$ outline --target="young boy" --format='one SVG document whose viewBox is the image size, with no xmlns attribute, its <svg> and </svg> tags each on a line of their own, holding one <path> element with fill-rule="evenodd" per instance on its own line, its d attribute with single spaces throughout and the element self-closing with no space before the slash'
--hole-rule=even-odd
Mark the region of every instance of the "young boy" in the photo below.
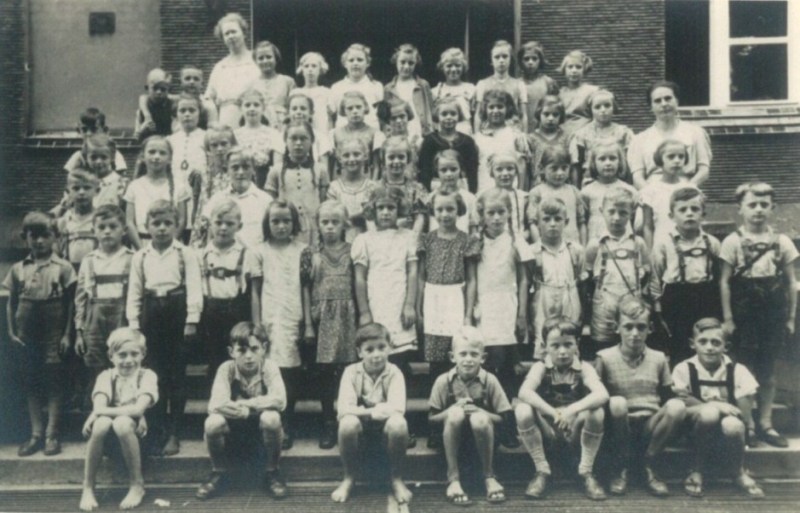
<svg viewBox="0 0 800 513">
<path fill-rule="evenodd" d="M 665 348 L 672 367 L 692 355 L 688 342 L 692 337 L 692 327 L 697 320 L 707 317 L 719 318 L 721 314 L 718 280 L 718 258 L 720 247 L 718 239 L 704 232 L 700 225 L 705 213 L 705 200 L 701 191 L 694 187 L 685 187 L 675 190 L 670 199 L 670 216 L 676 227 L 669 232 L 667 237 L 656 241 L 651 256 L 653 275 L 651 282 L 651 293 L 655 303 L 655 311 L 660 313 L 669 338 Z"/>
<path fill-rule="evenodd" d="M 76 353 L 82 357 L 86 368 L 90 369 L 90 377 L 92 385 L 101 371 L 109 367 L 106 342 L 111 332 L 125 324 L 125 305 L 133 251 L 121 244 L 126 227 L 124 212 L 117 205 L 103 205 L 93 212 L 93 229 L 100 246 L 85 257 L 78 275 L 75 304 Z"/>
<path fill-rule="evenodd" d="M 536 473 L 526 490 L 525 495 L 533 500 L 545 497 L 551 468 L 547 460 L 543 438 L 552 443 L 558 440 L 565 441 L 574 446 L 580 443 L 580 461 L 577 474 L 583 479 L 586 496 L 592 500 L 604 500 L 607 496 L 593 474 L 593 467 L 604 433 L 604 406 L 610 397 L 590 363 L 580 361 L 578 354 L 578 341 L 581 334 L 580 325 L 566 316 L 549 318 L 542 329 L 546 345 L 546 355 L 544 361 L 536 361 L 528 373 L 519 393 L 520 402 L 515 409 L 519 434 L 536 467 Z"/>
<path fill-rule="evenodd" d="M 140 97 L 135 123 L 135 132 L 137 139 L 141 142 L 153 135 L 169 136 L 172 132 L 172 121 L 173 101 L 169 96 L 169 84 L 172 77 L 160 68 L 155 68 L 148 73 L 146 86 L 147 94 Z"/>
<path fill-rule="evenodd" d="M 208 481 L 200 486 L 196 493 L 197 499 L 206 500 L 220 494 L 228 483 L 229 459 L 231 455 L 227 448 L 236 449 L 243 456 L 248 453 L 241 449 L 252 449 L 254 444 L 260 442 L 265 446 L 267 458 L 264 484 L 267 491 L 275 499 L 287 497 L 288 492 L 285 482 L 279 471 L 282 432 L 280 414 L 286 404 L 286 394 L 280 371 L 276 364 L 265 356 L 269 353 L 269 342 L 266 331 L 263 326 L 249 322 L 239 322 L 231 330 L 228 339 L 228 352 L 231 359 L 224 362 L 217 370 L 208 404 L 208 415 L 204 427 L 204 435 L 212 466 L 212 471 Z"/>
<path fill-rule="evenodd" d="M 648 491 L 655 496 L 668 496 L 668 487 L 656 474 L 653 468 L 654 461 L 662 452 L 668 441 L 683 423 L 685 416 L 685 404 L 679 399 L 673 397 L 662 404 L 662 398 L 671 392 L 672 380 L 667 359 L 662 352 L 648 348 L 645 343 L 650 332 L 651 314 L 650 307 L 641 298 L 626 296 L 620 301 L 617 312 L 617 330 L 621 340 L 618 345 L 599 351 L 595 363 L 599 376 L 610 394 L 609 407 L 612 442 L 621 470 L 618 476 L 611 481 L 609 488 L 613 495 L 622 495 L 627 491 L 629 451 L 634 444 L 631 434 L 631 422 L 641 425 L 641 435 L 647 443 L 644 458 L 644 467 Z"/>
<path fill-rule="evenodd" d="M 93 230 L 93 200 L 99 189 L 99 179 L 89 170 L 81 168 L 76 168 L 69 172 L 67 183 L 68 201 L 71 206 L 58 221 L 59 244 L 59 251 L 62 257 L 71 263 L 77 273 L 84 257 L 97 247 L 98 241 Z"/>
<path fill-rule="evenodd" d="M 619 188 L 609 191 L 604 197 L 601 210 L 606 226 L 606 232 L 597 239 L 590 241 L 586 249 L 586 270 L 593 289 L 590 303 L 588 295 L 584 296 L 587 315 L 590 320 L 590 331 L 592 344 L 581 357 L 591 361 L 597 351 L 616 345 L 618 341 L 616 321 L 617 307 L 622 297 L 629 295 L 640 297 L 645 293 L 650 273 L 650 263 L 649 252 L 643 239 L 632 232 L 630 221 L 635 209 L 634 195 L 626 189 Z"/>
<path fill-rule="evenodd" d="M 191 65 L 187 65 L 180 69 L 180 82 L 181 90 L 201 97 L 202 107 L 203 111 L 200 117 L 199 128 L 207 129 L 208 125 L 216 123 L 218 119 L 218 113 L 215 103 L 209 99 L 202 96 L 204 91 L 204 87 L 203 72 L 198 68 Z M 140 109 L 141 107 L 141 96 L 140 98 Z"/>
<path fill-rule="evenodd" d="M 200 321 L 201 340 L 205 347 L 208 364 L 208 376 L 212 380 L 218 367 L 227 359 L 226 340 L 234 325 L 251 317 L 248 289 L 248 275 L 244 270 L 252 267 L 250 252 L 236 240 L 236 235 L 242 226 L 240 209 L 231 199 L 217 205 L 210 213 L 210 242 L 201 252 L 201 269 L 203 293 L 203 310 Z"/>
<path fill-rule="evenodd" d="M 470 326 L 465 326 L 454 336 L 450 356 L 456 367 L 437 377 L 431 392 L 429 422 L 444 425 L 444 446 L 447 463 L 448 486 L 446 496 L 449 502 L 462 506 L 472 503 L 460 482 L 458 459 L 461 447 L 466 437 L 471 435 L 474 439 L 483 473 L 487 494 L 487 500 L 491 503 L 505 502 L 506 498 L 504 489 L 494 476 L 493 463 L 495 435 L 495 427 L 500 427 L 503 420 L 503 414 L 511 411 L 511 406 L 496 376 L 481 368 L 485 355 L 483 340 L 479 330 Z"/>
<path fill-rule="evenodd" d="M 83 435 L 88 438 L 84 473 L 83 490 L 79 506 L 82 511 L 93 511 L 99 507 L 94 491 L 97 471 L 102 460 L 107 435 L 112 430 L 118 439 L 130 482 L 129 492 L 120 503 L 120 509 L 132 509 L 140 504 L 145 494 L 139 439 L 147 432 L 147 426 L 144 416 L 145 411 L 158 402 L 158 376 L 151 370 L 142 368 L 142 362 L 146 355 L 145 337 L 139 332 L 130 328 L 117 328 L 108 337 L 108 357 L 114 365 L 112 369 L 104 370 L 98 377 L 92 393 L 93 408 L 83 427 Z"/>
<path fill-rule="evenodd" d="M 97 134 L 105 134 L 109 131 L 105 124 L 105 116 L 103 112 L 98 109 L 93 107 L 89 107 L 80 115 L 77 130 L 83 139 L 84 145 L 90 137 Z M 115 147 L 113 156 L 114 170 L 121 175 L 125 175 L 127 168 L 126 161 L 120 152 Z M 77 149 L 70 157 L 63 167 L 67 173 L 82 164 L 82 151 Z"/>
<path fill-rule="evenodd" d="M 695 463 L 692 471 L 683 483 L 687 494 L 693 497 L 701 497 L 703 493 L 702 467 L 723 454 L 728 455 L 735 464 L 734 483 L 752 498 L 764 498 L 764 492 L 743 468 L 746 430 L 754 427 L 752 412 L 758 384 L 750 372 L 743 365 L 734 363 L 725 355 L 726 343 L 721 322 L 715 318 L 702 318 L 694 324 L 690 346 L 697 354 L 679 363 L 672 372 L 674 391 L 686 404 L 686 419 L 695 447 Z"/>
<path fill-rule="evenodd" d="M 14 264 L 3 283 L 3 287 L 10 292 L 6 310 L 9 340 L 19 345 L 24 353 L 24 367 L 20 369 L 31 423 L 31 438 L 18 449 L 18 456 L 29 456 L 44 448 L 45 455 L 54 455 L 60 453 L 59 425 L 64 389 L 67 379 L 62 358 L 70 345 L 69 333 L 71 325 L 76 276 L 73 267 L 66 261 L 55 255 L 52 250 L 57 234 L 56 222 L 52 217 L 40 212 L 30 212 L 23 218 L 22 235 L 31 253 L 22 261 Z M 43 423 L 42 408 L 42 398 L 47 398 L 48 421 L 46 431 Z"/>
<path fill-rule="evenodd" d="M 722 264 L 720 287 L 725 333 L 732 336 L 732 347 L 735 360 L 747 366 L 759 383 L 758 398 L 759 421 L 756 428 L 761 439 L 772 446 L 787 447 L 789 442 L 772 427 L 772 409 L 776 390 L 775 365 L 785 335 L 794 333 L 797 298 L 795 284 L 794 262 L 798 256 L 798 251 L 787 236 L 775 233 L 769 223 L 775 207 L 773 187 L 765 183 L 751 182 L 739 186 L 735 192 L 743 225 L 723 241 L 720 252 Z"/>
<path fill-rule="evenodd" d="M 149 208 L 146 219 L 146 228 L 151 238 L 151 243 L 135 253 L 132 259 L 126 314 L 131 328 L 141 330 L 146 338 L 148 352 L 147 363 L 159 376 L 159 394 L 163 399 L 155 410 L 152 425 L 156 437 L 163 436 L 162 430 L 166 429 L 166 442 L 157 454 L 172 455 L 179 453 L 179 435 L 186 399 L 184 384 L 189 341 L 195 337 L 203 303 L 200 268 L 196 252 L 176 240 L 178 229 L 178 210 L 167 200 L 156 200 Z M 169 406 L 169 424 L 166 425 L 167 406 Z M 149 450 L 155 449 L 155 444 L 150 444 Z"/>
<path fill-rule="evenodd" d="M 331 495 L 334 502 L 347 502 L 354 485 L 358 466 L 360 438 L 362 434 L 373 437 L 382 437 L 389 459 L 392 495 L 399 504 L 407 504 L 413 495 L 403 482 L 400 472 L 408 442 L 408 426 L 404 416 L 406 408 L 406 386 L 403 375 L 399 368 L 387 360 L 391 349 L 389 332 L 382 324 L 368 323 L 357 329 L 355 341 L 360 361 L 345 368 L 341 379 L 338 397 L 338 439 L 344 470 L 344 479 Z"/>
</svg>

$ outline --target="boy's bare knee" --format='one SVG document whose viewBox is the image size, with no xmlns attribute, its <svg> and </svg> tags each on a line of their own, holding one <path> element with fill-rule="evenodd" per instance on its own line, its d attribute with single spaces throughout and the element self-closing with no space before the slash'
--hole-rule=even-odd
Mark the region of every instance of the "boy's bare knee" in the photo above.
<svg viewBox="0 0 800 513">
<path fill-rule="evenodd" d="M 108 417 L 101 416 L 96 419 L 92 425 L 91 432 L 91 437 L 102 437 L 106 435 L 111 429 L 112 425 L 112 419 Z"/>
<path fill-rule="evenodd" d="M 746 430 L 744 422 L 739 418 L 732 416 L 725 416 L 721 422 L 721 430 L 724 436 L 728 438 L 735 438 L 744 437 L 745 431 Z"/>
<path fill-rule="evenodd" d="M 280 413 L 273 411 L 263 411 L 259 417 L 259 428 L 263 430 L 276 431 L 281 428 L 281 424 Z"/>
<path fill-rule="evenodd" d="M 705 426 L 714 426 L 720 422 L 720 412 L 714 405 L 706 404 L 701 406 L 695 414 L 696 418 L 696 422 L 704 425 Z"/>
<path fill-rule="evenodd" d="M 681 421 L 685 418 L 686 412 L 686 408 L 684 403 L 680 399 L 674 398 L 667 401 L 664 406 L 664 412 L 666 416 L 673 420 L 677 421 Z"/>
<path fill-rule="evenodd" d="M 114 418 L 112 422 L 113 429 L 117 436 L 126 436 L 135 433 L 135 424 L 134 420 L 130 417 L 126 416 L 119 416 Z"/>
<path fill-rule="evenodd" d="M 470 425 L 473 431 L 480 431 L 485 432 L 490 430 L 492 426 L 492 422 L 488 415 L 484 412 L 475 412 L 469 416 Z"/>
<path fill-rule="evenodd" d="M 466 418 L 466 415 L 463 409 L 459 407 L 450 407 L 447 412 L 447 416 L 445 422 L 448 425 L 462 425 Z"/>
<path fill-rule="evenodd" d="M 406 420 L 402 415 L 396 414 L 390 417 L 386 421 L 384 428 L 384 432 L 388 435 L 392 435 L 396 436 L 401 435 L 408 435 L 408 428 Z"/>
<path fill-rule="evenodd" d="M 590 410 L 586 410 L 586 414 L 585 421 L 594 425 L 602 425 L 604 421 L 605 417 L 605 411 L 602 407 L 598 407 Z"/>
<path fill-rule="evenodd" d="M 339 420 L 339 426 L 338 430 L 340 435 L 348 436 L 357 435 L 362 431 L 362 425 L 360 420 L 357 416 L 353 415 L 346 415 Z"/>
<path fill-rule="evenodd" d="M 533 423 L 534 419 L 534 411 L 532 406 L 526 403 L 520 403 L 515 407 L 514 411 L 516 422 L 520 426 L 528 426 Z"/>
<path fill-rule="evenodd" d="M 609 401 L 609 409 L 611 417 L 616 418 L 626 418 L 628 414 L 628 410 L 627 401 L 624 397 L 620 396 L 612 396 Z"/>
<path fill-rule="evenodd" d="M 206 435 L 210 435 L 212 436 L 221 434 L 226 432 L 228 427 L 227 421 L 224 416 L 217 414 L 210 414 L 205 421 L 204 426 L 204 431 Z"/>
</svg>

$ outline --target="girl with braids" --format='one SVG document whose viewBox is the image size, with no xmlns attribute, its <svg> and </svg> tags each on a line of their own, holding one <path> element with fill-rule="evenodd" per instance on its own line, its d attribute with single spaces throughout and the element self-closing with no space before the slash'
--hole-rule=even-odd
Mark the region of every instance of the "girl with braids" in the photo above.
<svg viewBox="0 0 800 513">
<path fill-rule="evenodd" d="M 142 242 L 151 238 L 146 229 L 147 212 L 155 200 L 166 200 L 176 207 L 178 214 L 178 229 L 176 233 L 181 234 L 186 225 L 186 207 L 191 195 L 188 188 L 181 183 L 176 182 L 171 167 L 171 163 L 173 152 L 170 144 L 167 139 L 161 136 L 151 136 L 144 141 L 141 154 L 136 167 L 136 178 L 129 185 L 123 197 L 126 205 L 126 218 L 132 243 L 137 248 L 142 248 Z"/>
<path fill-rule="evenodd" d="M 229 150 L 236 146 L 238 141 L 233 129 L 225 125 L 211 124 L 205 132 L 204 147 L 207 165 L 205 173 L 202 178 L 201 189 L 195 209 L 200 214 L 207 211 L 206 205 L 217 192 L 230 190 L 231 186 L 230 179 L 227 172 L 227 164 L 226 157 Z M 195 219 L 191 234 L 190 245 L 196 248 L 204 247 L 207 241 L 208 229 L 208 218 L 199 214 Z"/>
</svg>

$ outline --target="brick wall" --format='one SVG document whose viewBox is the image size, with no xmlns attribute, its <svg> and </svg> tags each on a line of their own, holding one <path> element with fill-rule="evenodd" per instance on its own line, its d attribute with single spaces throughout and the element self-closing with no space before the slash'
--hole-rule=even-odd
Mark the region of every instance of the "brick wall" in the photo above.
<svg viewBox="0 0 800 513">
<path fill-rule="evenodd" d="M 24 4 L 23 0 L 5 0 L 0 3 L 0 71 L 0 119 L 2 123 L 0 130 L 0 212 L 7 213 L 12 206 L 11 199 L 19 196 L 15 178 L 20 161 L 20 137 L 24 131 L 26 111 L 25 106 L 25 85 L 27 74 L 25 70 L 26 49 L 25 36 Z"/>
</svg>

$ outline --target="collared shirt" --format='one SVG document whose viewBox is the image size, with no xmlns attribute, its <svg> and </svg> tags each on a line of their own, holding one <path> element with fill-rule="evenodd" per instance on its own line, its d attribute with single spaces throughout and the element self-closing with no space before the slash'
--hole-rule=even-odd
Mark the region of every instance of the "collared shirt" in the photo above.
<svg viewBox="0 0 800 513">
<path fill-rule="evenodd" d="M 252 402 L 251 408 L 258 411 L 267 410 L 283 411 L 286 405 L 286 393 L 280 370 L 275 362 L 265 358 L 262 362 L 258 371 L 249 377 L 242 375 L 234 360 L 229 360 L 221 364 L 217 371 L 212 387 L 208 407 L 208 414 L 217 413 L 220 408 L 238 399 L 257 399 Z M 234 388 L 238 389 L 239 397 L 234 397 Z"/>
<path fill-rule="evenodd" d="M 207 167 L 207 163 L 205 151 L 205 130 L 198 128 L 191 132 L 187 133 L 181 129 L 166 138 L 170 142 L 173 151 L 171 169 L 176 179 L 186 187 L 189 187 L 188 180 L 190 173 L 194 170 L 204 173 Z"/>
<path fill-rule="evenodd" d="M 703 402 L 728 400 L 728 394 L 725 384 L 727 377 L 727 367 L 732 361 L 728 356 L 723 355 L 721 364 L 713 373 L 708 371 L 700 361 L 697 355 L 679 363 L 673 370 L 672 375 L 674 392 L 680 396 L 693 396 L 690 377 L 689 364 L 693 364 L 697 370 L 699 381 L 713 381 L 723 383 L 719 386 L 699 384 L 700 398 Z M 735 399 L 754 395 L 759 387 L 757 381 L 746 367 L 740 364 L 734 364 L 734 393 Z"/>
<path fill-rule="evenodd" d="M 247 281 L 247 273 L 253 268 L 252 255 L 242 244 L 236 242 L 230 247 L 223 250 L 218 248 L 211 242 L 202 250 L 201 259 L 202 288 L 204 297 L 227 299 L 233 298 L 246 291 Z M 238 269 L 238 276 L 234 274 Z"/>
<path fill-rule="evenodd" d="M 500 413 L 511 410 L 511 406 L 496 376 L 483 369 L 479 369 L 478 374 L 466 382 L 458 374 L 455 367 L 446 373 L 439 376 L 434 383 L 429 401 L 430 408 L 437 411 L 442 411 L 452 406 L 451 399 L 459 400 L 468 398 L 475 402 L 485 399 L 484 408 L 493 413 Z"/>
<path fill-rule="evenodd" d="M 134 253 L 131 249 L 121 246 L 114 254 L 107 254 L 99 249 L 93 251 L 85 258 L 78 274 L 77 286 L 75 300 L 75 326 L 77 330 L 83 329 L 85 322 L 88 317 L 88 308 L 89 300 L 93 298 L 102 299 L 117 299 L 124 302 L 126 298 L 125 293 L 126 289 L 125 284 L 129 278 L 132 258 Z M 116 276 L 125 277 L 118 281 L 98 283 L 97 276 Z"/>
<path fill-rule="evenodd" d="M 578 227 L 586 224 L 587 216 L 587 208 L 577 188 L 569 184 L 565 184 L 557 188 L 555 188 L 546 183 L 542 183 L 532 188 L 528 195 L 527 212 L 528 219 L 539 219 L 539 205 L 546 198 L 557 198 L 564 202 L 566 209 L 569 221 L 563 232 L 564 239 L 576 242 L 580 242 L 579 231 Z"/>
<path fill-rule="evenodd" d="M 194 250 L 175 240 L 163 253 L 154 249 L 151 243 L 134 254 L 132 260 L 126 314 L 131 328 L 140 330 L 140 318 L 143 298 L 146 290 L 163 293 L 182 286 L 186 286 L 187 315 L 186 324 L 199 322 L 203 300 L 199 260 Z M 182 277 L 181 266 L 184 270 Z"/>
<path fill-rule="evenodd" d="M 634 362 L 627 362 L 621 351 L 620 344 L 598 352 L 595 364 L 598 374 L 611 396 L 622 396 L 627 400 L 629 412 L 633 415 L 640 414 L 652 414 L 657 412 L 661 405 L 661 399 L 659 393 L 659 387 L 672 387 L 672 379 L 667 358 L 662 352 L 645 347 L 643 354 Z"/>
<path fill-rule="evenodd" d="M 93 216 L 92 212 L 80 215 L 71 207 L 58 221 L 58 228 L 60 236 L 59 244 L 60 250 L 60 254 L 74 265 L 79 265 L 87 254 L 94 250 L 97 246 L 98 242 L 93 230 Z"/>
<path fill-rule="evenodd" d="M 540 266 L 542 283 L 549 286 L 560 287 L 569 287 L 576 286 L 578 281 L 584 278 L 584 250 L 579 243 L 562 241 L 561 245 L 554 250 L 539 241 L 531 246 Z M 570 244 L 574 251 L 570 251 Z M 577 268 L 577 276 L 575 271 Z"/>
<path fill-rule="evenodd" d="M 113 407 L 126 406 L 135 404 L 141 396 L 146 395 L 150 397 L 148 408 L 156 404 L 159 399 L 157 379 L 156 373 L 149 369 L 140 369 L 131 376 L 123 377 L 116 368 L 103 370 L 97 377 L 92 394 L 92 400 L 98 395 L 105 395 L 108 399 L 108 406 Z"/>
<path fill-rule="evenodd" d="M 603 385 L 597 373 L 591 364 L 582 361 L 575 357 L 570 365 L 566 369 L 551 373 L 553 385 L 574 385 L 580 374 L 583 383 L 589 390 L 604 386 Z M 532 365 L 528 372 L 521 388 L 536 391 L 538 391 L 547 370 L 555 369 L 555 367 L 549 355 L 545 355 L 544 360 L 536 362 Z"/>
<path fill-rule="evenodd" d="M 213 210 L 224 201 L 231 200 L 237 204 L 241 212 L 242 227 L 236 237 L 248 248 L 254 248 L 263 241 L 262 221 L 273 199 L 271 195 L 259 188 L 255 184 L 251 184 L 243 193 L 237 193 L 230 188 L 215 193 L 204 206 L 202 216 L 210 220 Z"/>
<path fill-rule="evenodd" d="M 30 254 L 20 262 L 14 264 L 3 282 L 3 288 L 7 290 L 20 299 L 39 301 L 59 298 L 64 296 L 66 290 L 76 282 L 75 271 L 70 263 L 52 253 L 48 259 L 37 262 Z"/>
<path fill-rule="evenodd" d="M 664 285 L 681 282 L 688 283 L 698 283 L 712 281 L 716 278 L 712 275 L 713 265 L 720 252 L 720 244 L 719 240 L 701 230 L 697 237 L 690 241 L 683 238 L 675 228 L 669 233 L 669 237 L 655 242 L 651 258 L 653 269 L 653 279 L 651 283 L 652 296 L 656 298 L 662 294 Z M 684 264 L 683 279 L 681 277 L 679 250 L 683 253 Z M 706 240 L 708 240 L 708 247 L 706 247 Z"/>
<path fill-rule="evenodd" d="M 338 394 L 338 419 L 350 414 L 357 414 L 358 410 L 362 405 L 371 408 L 384 402 L 394 411 L 400 414 L 405 414 L 406 406 L 406 384 L 402 373 L 396 365 L 388 362 L 380 375 L 373 379 L 365 370 L 363 362 L 357 362 L 346 367 L 343 373 Z"/>
<path fill-rule="evenodd" d="M 776 265 L 775 249 L 768 250 L 764 256 L 760 258 L 747 270 L 742 273 L 744 277 L 750 278 L 775 276 L 779 271 L 778 266 L 784 266 L 795 261 L 798 257 L 798 250 L 788 236 L 781 234 L 775 234 L 771 227 L 763 234 L 751 234 L 741 226 L 740 230 L 744 238 L 736 231 L 727 236 L 722 243 L 719 255 L 720 259 L 731 265 L 736 273 L 745 267 L 745 258 L 743 246 L 743 241 L 754 245 L 763 244 L 772 244 L 775 240 L 779 246 L 780 262 Z"/>
<path fill-rule="evenodd" d="M 642 205 L 648 207 L 652 210 L 652 214 L 654 230 L 653 235 L 653 240 L 658 241 L 663 238 L 665 240 L 670 232 L 675 229 L 675 223 L 670 217 L 670 200 L 672 195 L 676 190 L 684 188 L 698 188 L 684 178 L 675 183 L 665 183 L 659 179 L 647 183 L 640 191 L 640 197 Z"/>
</svg>

